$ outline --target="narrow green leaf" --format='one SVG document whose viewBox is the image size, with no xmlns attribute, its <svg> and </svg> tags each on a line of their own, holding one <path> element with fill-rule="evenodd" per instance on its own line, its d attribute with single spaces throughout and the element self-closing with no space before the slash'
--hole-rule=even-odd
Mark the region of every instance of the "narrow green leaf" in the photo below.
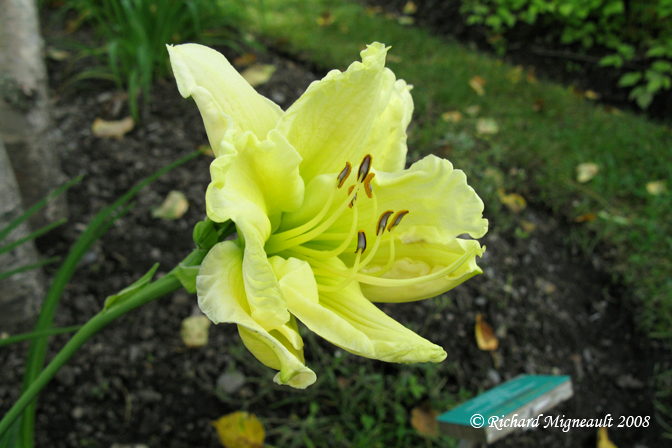
<svg viewBox="0 0 672 448">
<path fill-rule="evenodd" d="M 41 260 L 37 262 L 27 265 L 21 266 L 12 270 L 0 273 L 0 281 L 10 277 L 16 274 L 28 271 L 50 264 L 60 261 L 60 257 L 56 256 L 47 259 Z"/>
<path fill-rule="evenodd" d="M 122 290 L 118 293 L 107 297 L 105 301 L 103 310 L 106 311 L 122 302 L 143 287 L 149 284 L 159 266 L 159 263 L 155 263 L 150 270 L 135 282 Z"/>
<path fill-rule="evenodd" d="M 39 337 L 55 335 L 59 334 L 75 332 L 81 328 L 81 326 L 73 326 L 57 328 L 53 328 L 45 330 L 30 332 L 8 337 L 0 340 L 0 347 L 32 339 Z"/>
<path fill-rule="evenodd" d="M 49 202 L 64 192 L 77 183 L 80 182 L 83 176 L 78 176 L 58 188 L 41 200 L 32 206 L 12 222 L 0 232 L 0 242 L 13 230 L 35 213 L 41 209 Z"/>
<path fill-rule="evenodd" d="M 65 218 L 49 224 L 26 236 L 14 242 L 4 246 L 0 247 L 0 254 L 6 253 L 23 244 L 42 235 L 59 226 L 68 221 Z"/>
</svg>

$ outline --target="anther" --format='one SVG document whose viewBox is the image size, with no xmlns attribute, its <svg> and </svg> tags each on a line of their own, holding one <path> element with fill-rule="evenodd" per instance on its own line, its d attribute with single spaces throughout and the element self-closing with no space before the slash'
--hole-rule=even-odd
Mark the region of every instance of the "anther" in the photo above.
<svg viewBox="0 0 672 448">
<path fill-rule="evenodd" d="M 355 251 L 355 253 L 359 253 L 360 249 L 362 254 L 363 254 L 366 249 L 367 244 L 365 232 L 361 230 L 358 233 L 357 247 Z"/>
<path fill-rule="evenodd" d="M 372 188 L 370 183 L 373 178 L 375 175 L 375 173 L 369 173 L 366 177 L 363 183 L 365 192 L 368 197 L 368 198 L 372 198 L 373 189 Z"/>
<path fill-rule="evenodd" d="M 380 215 L 376 229 L 376 233 L 377 237 L 378 235 L 383 233 L 387 225 L 390 216 L 394 213 L 392 210 L 389 210 Z"/>
<path fill-rule="evenodd" d="M 367 176 L 370 170 L 372 162 L 372 156 L 368 153 L 363 159 L 359 167 L 358 176 L 357 180 L 360 182 L 363 182 Z"/>
<path fill-rule="evenodd" d="M 342 187 L 349 176 L 351 174 L 352 168 L 351 164 L 347 161 L 346 164 L 345 168 L 341 171 L 337 177 L 338 181 L 338 186 L 339 190 Z"/>
<path fill-rule="evenodd" d="M 401 210 L 396 213 L 391 222 L 387 230 L 390 232 L 396 227 L 399 225 L 403 217 L 407 215 L 410 212 L 407 210 Z"/>
</svg>

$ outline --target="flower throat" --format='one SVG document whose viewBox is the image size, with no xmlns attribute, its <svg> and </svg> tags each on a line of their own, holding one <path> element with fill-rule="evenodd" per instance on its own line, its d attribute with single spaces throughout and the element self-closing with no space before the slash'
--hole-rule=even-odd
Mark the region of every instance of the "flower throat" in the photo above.
<svg viewBox="0 0 672 448">
<path fill-rule="evenodd" d="M 352 173 L 352 166 L 349 161 L 338 175 L 328 198 L 320 212 L 307 222 L 295 228 L 271 235 L 264 246 L 268 255 L 275 254 L 285 257 L 293 257 L 308 262 L 318 278 L 341 279 L 337 284 L 323 284 L 318 280 L 317 286 L 320 292 L 334 292 L 345 288 L 353 281 L 372 285 L 394 287 L 411 286 L 435 280 L 450 275 L 474 255 L 475 248 L 471 249 L 450 265 L 431 274 L 409 279 L 393 279 L 381 277 L 393 267 L 395 259 L 395 239 L 392 234 L 409 212 L 407 209 L 396 211 L 386 210 L 378 216 L 378 201 L 371 185 L 375 173 L 371 172 L 372 156 L 368 153 L 363 159 L 358 168 L 355 183 L 349 186 L 346 195 L 343 189 Z M 365 230 L 357 230 L 359 219 L 357 202 L 359 189 L 363 189 L 367 200 L 372 200 L 372 212 L 364 227 L 370 229 L 370 235 L 375 233 L 375 241 L 363 261 L 362 256 L 367 250 L 367 238 Z M 389 243 L 389 254 L 386 264 L 379 270 L 367 273 L 361 272 L 373 259 L 383 239 Z M 343 254 L 354 243 L 355 260 L 352 267 L 345 269 L 336 268 L 325 261 Z M 350 229 L 347 233 L 326 232 L 340 217 L 351 209 L 352 213 Z M 307 247 L 306 242 L 314 246 L 334 245 L 334 241 L 340 241 L 339 245 L 333 249 L 323 250 Z M 328 217 L 335 200 L 339 204 Z"/>
</svg>

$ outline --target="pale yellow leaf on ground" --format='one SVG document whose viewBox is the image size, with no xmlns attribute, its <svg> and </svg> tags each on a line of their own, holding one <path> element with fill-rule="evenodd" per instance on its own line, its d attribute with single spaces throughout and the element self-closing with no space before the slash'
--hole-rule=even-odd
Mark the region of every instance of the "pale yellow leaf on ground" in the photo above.
<svg viewBox="0 0 672 448">
<path fill-rule="evenodd" d="M 184 215 L 188 209 L 189 204 L 185 196 L 182 192 L 173 190 L 169 192 L 163 203 L 158 207 L 151 211 L 152 217 L 170 220 L 178 219 Z"/>
<path fill-rule="evenodd" d="M 444 112 L 441 116 L 444 121 L 451 123 L 456 123 L 462 120 L 462 114 L 458 111 L 447 111 L 449 112 Z"/>
<path fill-rule="evenodd" d="M 599 166 L 594 163 L 581 163 L 576 167 L 577 175 L 577 181 L 580 183 L 585 183 L 589 181 L 594 178 L 599 171 Z"/>
<path fill-rule="evenodd" d="M 617 448 L 617 446 L 609 439 L 606 427 L 599 427 L 597 434 L 597 441 L 596 448 Z"/>
<path fill-rule="evenodd" d="M 472 105 L 474 106 L 470 106 L 465 109 L 465 112 L 472 117 L 475 117 L 480 112 L 481 108 L 479 105 Z"/>
<path fill-rule="evenodd" d="M 477 75 L 476 75 L 469 80 L 469 85 L 479 96 L 483 96 L 485 93 L 484 87 L 486 83 L 486 81 L 481 77 Z"/>
<path fill-rule="evenodd" d="M 493 328 L 482 319 L 482 315 L 479 313 L 476 317 L 475 333 L 476 339 L 479 349 L 486 351 L 495 351 L 498 347 L 498 340 L 494 333 Z"/>
<path fill-rule="evenodd" d="M 196 316 L 191 316 L 186 318 L 182 321 L 180 334 L 183 342 L 188 348 L 198 348 L 206 346 L 208 342 L 209 330 L 211 323 L 210 319 L 204 315 L 200 315 Z"/>
<path fill-rule="evenodd" d="M 556 285 L 551 282 L 540 277 L 535 278 L 535 287 L 536 287 L 540 290 L 546 294 L 551 294 L 556 291 L 557 288 Z"/>
<path fill-rule="evenodd" d="M 417 7 L 413 1 L 409 1 L 404 5 L 403 9 L 403 13 L 409 15 L 411 15 L 417 12 Z"/>
<path fill-rule="evenodd" d="M 120 140 L 123 139 L 124 135 L 132 130 L 134 126 L 134 120 L 130 117 L 125 117 L 124 119 L 113 121 L 107 121 L 100 118 L 96 118 L 92 126 L 92 132 L 96 137 L 107 138 L 116 138 Z"/>
<path fill-rule="evenodd" d="M 420 435 L 424 436 L 435 437 L 439 435 L 439 430 L 437 418 L 440 413 L 427 405 L 423 406 L 413 408 L 411 412 L 411 425 Z"/>
<path fill-rule="evenodd" d="M 413 25 L 414 23 L 414 18 L 409 16 L 403 15 L 397 19 L 397 21 L 398 23 L 403 26 Z"/>
<path fill-rule="evenodd" d="M 666 193 L 667 189 L 665 180 L 661 180 L 657 181 L 648 182 L 646 185 L 647 192 L 652 195 L 657 196 Z"/>
<path fill-rule="evenodd" d="M 586 90 L 584 93 L 586 99 L 592 100 L 596 100 L 599 99 L 600 95 L 594 91 L 590 90 Z"/>
<path fill-rule="evenodd" d="M 48 47 L 46 53 L 47 57 L 50 59 L 57 61 L 62 61 L 69 58 L 72 55 L 67 51 L 63 50 L 52 47 Z"/>
<path fill-rule="evenodd" d="M 520 195 L 516 193 L 507 194 L 503 188 L 499 188 L 498 193 L 500 201 L 503 204 L 513 212 L 518 213 L 522 211 L 526 206 L 526 202 L 524 198 Z"/>
<path fill-rule="evenodd" d="M 239 411 L 224 416 L 213 423 L 217 431 L 220 441 L 225 448 L 262 448 L 265 436 L 265 432 L 263 426 L 254 414 L 249 414 L 243 411 Z"/>
<path fill-rule="evenodd" d="M 485 177 L 496 186 L 501 186 L 504 181 L 504 175 L 500 169 L 490 167 L 485 169 L 484 174 Z"/>
<path fill-rule="evenodd" d="M 241 75 L 252 87 L 255 87 L 263 84 L 269 81 L 271 77 L 276 70 L 276 66 L 269 64 L 254 64 L 242 72 Z"/>
<path fill-rule="evenodd" d="M 500 131 L 497 123 L 494 119 L 490 118 L 478 118 L 476 126 L 477 133 L 484 135 L 489 135 L 496 134 Z"/>
</svg>

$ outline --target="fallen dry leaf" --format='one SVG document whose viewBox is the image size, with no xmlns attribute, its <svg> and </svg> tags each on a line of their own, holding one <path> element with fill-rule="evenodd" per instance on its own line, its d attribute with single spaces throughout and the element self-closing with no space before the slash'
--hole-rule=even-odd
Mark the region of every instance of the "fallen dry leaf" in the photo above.
<svg viewBox="0 0 672 448">
<path fill-rule="evenodd" d="M 599 166 L 594 163 L 581 163 L 576 167 L 577 175 L 577 182 L 581 183 L 585 183 L 589 181 L 594 178 L 599 171 Z"/>
<path fill-rule="evenodd" d="M 600 95 L 594 91 L 590 90 L 586 90 L 584 93 L 585 98 L 591 100 L 596 100 L 600 98 Z"/>
<path fill-rule="evenodd" d="M 462 118 L 462 114 L 458 111 L 447 111 L 449 112 L 444 112 L 441 116 L 442 119 L 447 122 L 454 123 L 460 122 Z"/>
<path fill-rule="evenodd" d="M 439 412 L 433 409 L 428 405 L 425 405 L 413 408 L 411 412 L 411 425 L 421 436 L 435 437 L 439 435 L 439 430 L 437 418 L 439 414 Z"/>
<path fill-rule="evenodd" d="M 335 19 L 333 15 L 328 11 L 327 11 L 323 13 L 316 19 L 317 24 L 322 27 L 324 27 L 333 24 Z"/>
<path fill-rule="evenodd" d="M 593 212 L 589 212 L 591 213 L 584 214 L 579 216 L 575 218 L 575 222 L 579 223 L 588 222 L 594 221 L 597 217 L 597 215 Z"/>
<path fill-rule="evenodd" d="M 92 125 L 92 132 L 96 137 L 107 138 L 115 138 L 120 140 L 123 139 L 124 135 L 132 130 L 134 126 L 134 120 L 130 117 L 125 117 L 124 119 L 115 121 L 107 121 L 97 117 Z"/>
<path fill-rule="evenodd" d="M 537 225 L 532 222 L 525 220 L 521 220 L 520 223 L 521 227 L 525 232 L 530 233 L 534 232 L 536 230 L 536 226 Z"/>
<path fill-rule="evenodd" d="M 180 334 L 183 342 L 188 348 L 198 348 L 206 346 L 208 342 L 209 330 L 211 323 L 210 319 L 204 315 L 199 315 L 197 316 L 191 316 L 184 319 L 181 324 L 181 330 Z"/>
<path fill-rule="evenodd" d="M 496 134 L 500 131 L 497 123 L 494 119 L 490 118 L 480 118 L 477 120 L 476 129 L 478 134 L 487 135 L 491 135 Z"/>
<path fill-rule="evenodd" d="M 169 192 L 162 204 L 151 212 L 152 217 L 170 220 L 174 220 L 178 219 L 184 215 L 188 209 L 189 204 L 185 196 L 182 192 L 173 190 Z"/>
<path fill-rule="evenodd" d="M 551 282 L 540 277 L 535 278 L 535 287 L 542 291 L 546 294 L 551 294 L 556 291 L 557 288 L 556 285 Z"/>
<path fill-rule="evenodd" d="M 498 193 L 500 201 L 503 204 L 513 212 L 518 213 L 522 211 L 526 206 L 526 202 L 524 198 L 520 195 L 516 193 L 507 194 L 503 188 L 499 188 Z"/>
<path fill-rule="evenodd" d="M 498 347 L 498 340 L 494 333 L 493 328 L 482 319 L 482 315 L 479 313 L 476 317 L 475 333 L 476 339 L 479 349 L 486 351 L 495 351 Z"/>
<path fill-rule="evenodd" d="M 616 115 L 618 116 L 622 115 L 622 112 L 618 108 L 608 105 L 604 105 L 603 107 L 604 111 L 610 114 Z"/>
<path fill-rule="evenodd" d="M 50 59 L 57 61 L 62 61 L 69 58 L 71 56 L 70 52 L 52 47 L 48 47 L 46 51 L 46 56 Z"/>
<path fill-rule="evenodd" d="M 485 93 L 484 87 L 486 83 L 486 81 L 481 77 L 477 75 L 476 75 L 469 80 L 469 85 L 479 96 L 483 96 Z"/>
<path fill-rule="evenodd" d="M 386 62 L 399 63 L 403 62 L 403 58 L 397 55 L 393 54 L 387 54 L 386 57 Z"/>
<path fill-rule="evenodd" d="M 414 24 L 414 18 L 409 16 L 403 15 L 397 19 L 397 21 L 398 23 L 403 26 L 406 26 Z"/>
<path fill-rule="evenodd" d="M 532 107 L 535 112 L 541 112 L 545 107 L 545 101 L 542 99 L 536 98 L 538 99 L 535 99 Z"/>
<path fill-rule="evenodd" d="M 242 72 L 241 75 L 252 87 L 255 87 L 263 84 L 269 81 L 271 77 L 276 70 L 276 66 L 269 64 L 254 64 Z"/>
<path fill-rule="evenodd" d="M 617 448 L 617 446 L 609 439 L 606 427 L 599 427 L 597 434 L 597 441 L 596 448 Z"/>
<path fill-rule="evenodd" d="M 256 61 L 256 55 L 252 53 L 246 53 L 234 59 L 233 64 L 237 67 L 246 67 L 250 65 Z"/>
<path fill-rule="evenodd" d="M 648 182 L 646 185 L 647 192 L 652 195 L 657 196 L 663 194 L 667 191 L 666 182 L 665 180 L 660 180 L 656 181 Z"/>
<path fill-rule="evenodd" d="M 465 112 L 472 117 L 475 117 L 480 112 L 481 108 L 479 105 L 472 105 L 474 106 L 470 106 L 465 109 Z"/>
<path fill-rule="evenodd" d="M 403 10 L 402 10 L 404 14 L 411 15 L 417 12 L 417 7 L 413 1 L 409 1 L 404 5 Z"/>
<path fill-rule="evenodd" d="M 249 414 L 243 411 L 238 411 L 222 417 L 213 423 L 217 431 L 220 441 L 225 448 L 262 448 L 265 437 L 265 432 L 263 426 L 254 414 Z"/>
</svg>

